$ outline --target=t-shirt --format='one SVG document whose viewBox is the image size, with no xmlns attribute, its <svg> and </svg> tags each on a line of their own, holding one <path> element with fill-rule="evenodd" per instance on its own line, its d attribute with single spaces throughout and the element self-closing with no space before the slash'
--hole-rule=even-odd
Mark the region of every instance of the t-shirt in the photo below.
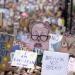
<svg viewBox="0 0 75 75">
<path fill-rule="evenodd" d="M 50 18 L 48 18 L 44 17 L 43 22 L 44 22 L 48 21 L 49 23 L 50 25 L 51 23 L 51 22 Z"/>
<path fill-rule="evenodd" d="M 57 20 L 58 24 L 58 26 L 62 26 L 62 19 L 60 18 L 58 18 L 58 22 Z"/>
</svg>

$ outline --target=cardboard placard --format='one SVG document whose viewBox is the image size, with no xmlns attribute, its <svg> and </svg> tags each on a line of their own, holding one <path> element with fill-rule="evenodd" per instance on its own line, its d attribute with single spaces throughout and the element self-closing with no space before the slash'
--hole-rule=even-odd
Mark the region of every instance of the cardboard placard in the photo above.
<svg viewBox="0 0 75 75">
<path fill-rule="evenodd" d="M 67 73 L 67 68 L 68 64 L 69 54 L 67 53 L 63 53 L 55 52 L 45 51 L 43 57 L 42 70 L 41 75 L 51 75 L 49 74 L 56 75 L 66 75 Z"/>
<path fill-rule="evenodd" d="M 11 65 L 14 66 L 22 67 L 29 68 L 33 68 L 37 57 L 37 53 L 30 52 L 26 51 L 22 51 L 16 50 L 16 51 L 13 58 Z"/>
<path fill-rule="evenodd" d="M 0 69 L 5 71 L 6 70 L 9 59 L 11 50 L 13 43 L 14 37 L 13 36 L 2 33 L 0 33 Z"/>
<path fill-rule="evenodd" d="M 49 41 L 49 49 L 50 51 L 54 51 L 57 52 L 58 50 L 59 47 L 60 49 L 60 43 L 63 37 L 62 35 L 50 34 L 49 34 L 51 37 Z"/>
<path fill-rule="evenodd" d="M 71 74 L 70 73 L 70 72 L 74 73 L 75 71 L 75 58 L 72 58 L 72 56 L 69 60 L 67 72 L 67 75 Z"/>
<path fill-rule="evenodd" d="M 2 13 L 0 13 L 0 26 L 2 26 L 2 21 L 3 23 L 2 17 Z"/>
</svg>

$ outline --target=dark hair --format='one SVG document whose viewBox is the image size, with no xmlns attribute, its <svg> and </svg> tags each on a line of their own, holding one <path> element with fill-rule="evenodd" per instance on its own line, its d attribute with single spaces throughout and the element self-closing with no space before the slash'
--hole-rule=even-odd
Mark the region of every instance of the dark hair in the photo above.
<svg viewBox="0 0 75 75">
<path fill-rule="evenodd" d="M 7 75 L 7 73 L 12 72 L 13 75 L 15 73 L 13 71 L 10 67 L 9 69 L 6 69 L 5 73 L 4 71 L 4 75 Z"/>
<path fill-rule="evenodd" d="M 73 55 L 69 55 L 69 59 L 70 57 L 75 58 L 75 56 Z"/>
</svg>

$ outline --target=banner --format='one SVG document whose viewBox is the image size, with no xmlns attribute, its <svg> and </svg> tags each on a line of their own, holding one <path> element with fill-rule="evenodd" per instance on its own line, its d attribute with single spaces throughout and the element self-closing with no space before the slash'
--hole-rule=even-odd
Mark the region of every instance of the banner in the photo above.
<svg viewBox="0 0 75 75">
<path fill-rule="evenodd" d="M 24 51 L 19 51 L 17 50 L 14 55 L 11 65 L 14 66 L 16 66 L 28 68 L 33 68 L 37 57 L 37 53 L 30 52 Z"/>
<path fill-rule="evenodd" d="M 62 35 L 49 34 L 51 37 L 49 41 L 49 50 L 52 51 L 53 51 L 57 52 L 58 50 L 59 47 L 60 49 L 60 43 L 63 37 Z"/>
<path fill-rule="evenodd" d="M 2 70 L 6 70 L 9 59 L 12 46 L 14 38 L 14 37 L 6 34 L 0 33 L 0 69 Z"/>
<path fill-rule="evenodd" d="M 72 72 L 75 72 L 75 58 L 72 58 L 72 56 L 69 60 L 67 72 L 67 75 L 68 75 Z"/>
<path fill-rule="evenodd" d="M 41 75 L 51 75 L 49 74 L 56 75 L 66 75 L 67 73 L 67 68 L 68 64 L 69 54 L 68 53 L 64 53 L 54 52 L 45 51 L 44 53 L 42 65 L 42 70 Z"/>
</svg>

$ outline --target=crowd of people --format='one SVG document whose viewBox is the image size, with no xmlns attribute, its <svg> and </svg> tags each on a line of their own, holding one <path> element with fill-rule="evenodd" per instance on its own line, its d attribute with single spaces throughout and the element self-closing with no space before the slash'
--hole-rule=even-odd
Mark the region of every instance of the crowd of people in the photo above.
<svg viewBox="0 0 75 75">
<path fill-rule="evenodd" d="M 50 33 L 62 35 L 64 34 L 66 29 L 65 24 L 65 19 L 64 19 L 66 14 L 65 13 L 65 4 L 64 0 L 17 0 L 17 3 L 16 0 L 6 0 L 6 2 L 2 4 L 1 2 L 0 4 L 1 8 L 5 10 L 5 12 L 2 12 L 3 24 L 4 25 L 0 26 L 0 31 L 5 32 L 9 34 L 14 34 L 16 36 L 16 40 L 19 39 L 17 40 L 22 41 L 21 36 L 25 35 L 29 33 L 31 33 L 31 28 L 35 22 L 40 21 L 44 23 L 47 22 L 50 27 Z M 41 67 L 35 67 L 35 68 L 30 70 L 30 69 L 23 68 L 19 68 L 14 66 L 11 67 L 13 68 L 9 68 L 4 72 L 6 73 L 2 73 L 1 71 L 1 75 L 41 75 Z M 75 15 L 73 12 L 73 22 L 72 33 L 74 33 L 75 27 L 74 22 L 75 24 Z M 70 5 L 68 11 L 68 16 L 70 16 Z M 70 19 L 70 18 L 68 18 L 68 27 L 69 29 Z"/>
<path fill-rule="evenodd" d="M 65 2 L 62 0 L 33 0 L 35 1 L 31 0 L 22 0 L 24 1 L 18 0 L 20 1 L 16 2 L 10 0 L 6 0 L 5 4 L 4 2 L 5 6 L 3 8 L 5 9 L 5 13 L 3 13 L 3 26 L 1 26 L 1 31 L 7 32 L 12 34 L 13 32 L 16 36 L 20 33 L 22 34 L 20 35 L 30 32 L 30 29 L 34 22 L 39 21 L 43 22 L 47 21 L 49 23 L 50 27 L 50 32 L 53 33 L 57 34 L 61 34 L 65 32 L 65 25 L 64 27 L 65 23 L 65 19 L 64 21 L 65 13 L 64 15 L 65 11 Z M 17 24 L 17 26 L 13 26 L 16 24 Z"/>
</svg>

